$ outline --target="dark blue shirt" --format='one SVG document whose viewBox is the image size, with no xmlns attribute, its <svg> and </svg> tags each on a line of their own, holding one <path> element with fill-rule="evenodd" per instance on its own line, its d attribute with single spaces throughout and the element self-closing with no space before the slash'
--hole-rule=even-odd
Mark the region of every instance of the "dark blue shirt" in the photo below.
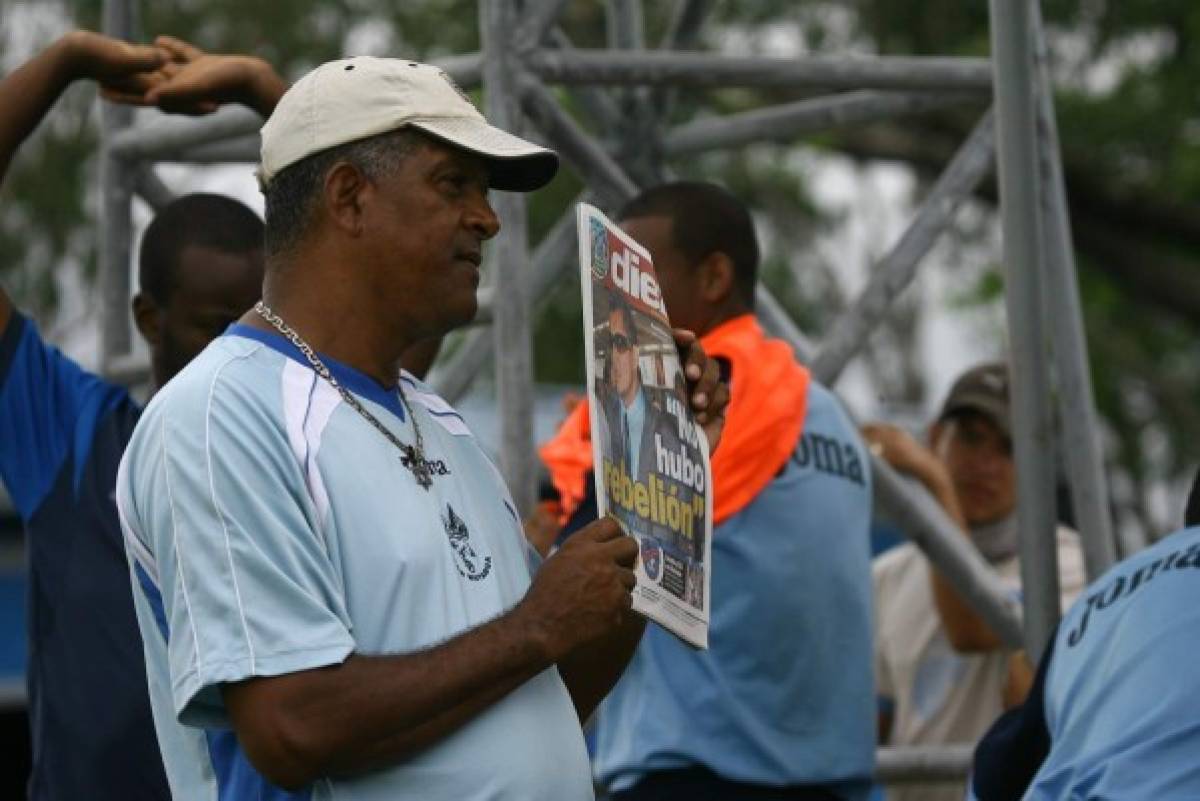
<svg viewBox="0 0 1200 801">
<path fill-rule="evenodd" d="M 133 607 L 129 574 L 113 495 L 119 461 L 142 409 L 125 390 L 90 374 L 41 339 L 32 323 L 15 313 L 0 337 L 0 474 L 26 527 L 29 565 L 28 610 L 29 661 L 27 669 L 33 764 L 29 785 L 30 801 L 123 801 L 170 798 L 151 718 L 142 648 Z"/>
</svg>

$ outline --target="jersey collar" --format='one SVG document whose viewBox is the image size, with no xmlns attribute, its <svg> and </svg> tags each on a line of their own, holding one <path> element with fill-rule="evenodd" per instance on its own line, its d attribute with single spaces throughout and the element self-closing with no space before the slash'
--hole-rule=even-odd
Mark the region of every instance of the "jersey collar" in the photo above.
<svg viewBox="0 0 1200 801">
<path fill-rule="evenodd" d="M 354 394 L 367 399 L 389 410 L 403 422 L 406 418 L 405 409 L 399 397 L 398 385 L 384 386 L 375 379 L 358 369 L 318 352 L 318 356 L 338 382 Z M 311 369 L 311 365 L 300 350 L 288 339 L 273 331 L 267 331 L 240 323 L 234 323 L 227 328 L 223 335 L 238 336 L 260 342 L 285 356 Z"/>
</svg>

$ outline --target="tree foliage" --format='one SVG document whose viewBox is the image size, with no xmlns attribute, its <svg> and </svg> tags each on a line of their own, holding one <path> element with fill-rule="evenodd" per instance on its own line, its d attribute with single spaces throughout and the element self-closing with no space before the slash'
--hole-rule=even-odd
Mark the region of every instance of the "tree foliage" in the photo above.
<svg viewBox="0 0 1200 801">
<path fill-rule="evenodd" d="M 1108 431 L 1122 515 L 1155 529 L 1172 521 L 1151 518 L 1145 502 L 1150 485 L 1179 475 L 1198 460 L 1200 376 L 1197 325 L 1200 315 L 1200 126 L 1195 115 L 1195 76 L 1200 73 L 1200 6 L 1188 0 L 1125 4 L 1108 0 L 1047 0 L 1045 4 L 1065 166 L 1097 397 Z M 788 146 L 765 144 L 649 168 L 652 173 L 710 177 L 723 181 L 753 204 L 767 240 L 764 275 L 809 331 L 819 334 L 846 302 L 837 263 L 811 253 L 811 237 L 835 223 L 812 199 L 796 147 L 848 156 L 865 163 L 881 160 L 908 164 L 923 180 L 934 177 L 977 120 L 981 105 L 830 132 Z M 142 1 L 139 5 L 144 32 L 177 34 L 211 50 L 256 52 L 293 78 L 320 62 L 355 49 L 428 58 L 478 49 L 477 3 L 472 0 L 285 0 L 249 5 L 239 0 Z M 0 192 L 0 278 L 21 304 L 42 316 L 57 303 L 55 275 L 69 269 L 93 275 L 96 243 L 95 154 L 97 139 L 91 91 L 80 88 L 73 91 L 25 151 Z M 814 53 L 864 52 L 987 56 L 989 45 L 987 3 L 955 0 L 766 0 L 754 3 L 703 3 L 711 11 L 692 46 L 734 52 L 775 52 L 783 43 Z M 678 124 L 700 114 L 720 114 L 801 97 L 799 92 L 734 90 L 639 94 L 628 90 L 605 90 L 631 118 L 640 96 L 665 115 L 658 125 Z M 578 300 L 569 282 L 551 296 L 538 328 L 536 363 L 539 378 L 563 381 L 581 380 L 577 342 Z M 917 305 L 909 301 L 891 318 L 889 332 L 866 354 L 883 381 L 899 381 L 893 392 L 919 402 L 924 389 L 912 346 Z M 567 3 L 560 27 L 577 46 L 606 46 L 605 7 L 599 0 Z M 583 184 L 568 171 L 531 202 L 531 237 L 541 236 Z M 584 114 L 578 91 L 559 90 L 558 97 L 636 171 L 644 167 L 619 124 L 601 128 Z M 653 47 L 667 35 L 675 3 L 644 0 L 646 40 Z M 1001 269 L 994 263 L 976 276 L 975 301 L 990 302 L 1001 286 Z M 89 0 L 69 7 L 77 25 L 96 26 L 99 0 Z M 959 230 L 958 243 L 968 247 L 979 226 Z M 980 203 L 994 204 L 995 187 L 983 188 Z"/>
</svg>

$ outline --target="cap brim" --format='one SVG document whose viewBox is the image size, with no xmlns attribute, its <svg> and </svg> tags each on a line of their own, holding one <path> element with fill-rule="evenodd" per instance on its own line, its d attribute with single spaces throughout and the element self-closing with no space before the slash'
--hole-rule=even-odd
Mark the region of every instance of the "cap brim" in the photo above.
<svg viewBox="0 0 1200 801">
<path fill-rule="evenodd" d="M 438 118 L 411 121 L 409 124 L 447 143 L 484 157 L 489 163 L 489 183 L 492 188 L 508 191 L 526 192 L 535 190 L 549 183 L 557 172 L 559 160 L 554 152 L 480 121 L 464 118 Z"/>
<path fill-rule="evenodd" d="M 1011 422 L 1009 418 L 1010 411 L 1009 406 L 991 396 L 971 395 L 965 395 L 947 404 L 938 419 L 944 419 L 957 413 L 965 411 L 977 412 L 987 417 L 1000 428 L 1006 436 L 1011 436 Z"/>
</svg>

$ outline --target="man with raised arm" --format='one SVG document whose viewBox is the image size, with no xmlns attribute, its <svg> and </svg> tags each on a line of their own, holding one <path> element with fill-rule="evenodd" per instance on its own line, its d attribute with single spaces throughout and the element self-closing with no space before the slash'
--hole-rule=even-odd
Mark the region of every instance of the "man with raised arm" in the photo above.
<svg viewBox="0 0 1200 801">
<path fill-rule="evenodd" d="M 878 557 L 872 566 L 875 589 L 875 657 L 881 742 L 899 746 L 973 744 L 1005 708 L 1021 700 L 1032 676 L 1023 653 L 1010 650 L 913 543 L 907 543 Z M 1012 456 L 1009 370 L 1004 363 L 984 363 L 965 372 L 954 382 L 928 435 L 928 446 L 892 425 L 868 425 L 863 432 L 875 451 L 896 469 L 922 482 L 1016 596 L 1020 591 L 1016 497 L 1016 467 Z M 1080 542 L 1074 532 L 1060 525 L 1056 532 L 1062 606 L 1068 606 L 1085 582 Z M 949 801 L 963 797 L 962 783 L 944 782 L 940 784 L 904 784 L 888 790 L 889 801 Z"/>
<path fill-rule="evenodd" d="M 123 462 L 118 492 L 160 741 L 175 799 L 246 798 L 591 799 L 592 785 L 579 724 L 617 679 L 626 654 L 607 645 L 640 630 L 629 611 L 636 545 L 612 520 L 597 521 L 538 567 L 502 479 L 453 408 L 398 365 L 405 348 L 468 322 L 475 313 L 482 244 L 500 230 L 487 191 L 530 191 L 548 182 L 557 168 L 556 155 L 490 126 L 443 71 L 416 62 L 363 57 L 325 63 L 283 95 L 263 130 L 260 176 L 267 205 L 267 274 L 261 303 L 179 375 L 144 416 Z M 256 97 L 254 66 L 213 57 L 188 64 L 153 99 L 159 104 Z M 728 394 L 692 336 L 680 333 L 693 406 L 715 446 Z"/>
<path fill-rule="evenodd" d="M 113 493 L 119 459 L 142 409 L 126 390 L 88 372 L 42 339 L 32 321 L 15 310 L 8 295 L 0 288 L 0 474 L 26 527 L 29 572 L 28 691 L 33 761 L 27 796 L 34 801 L 164 801 L 170 797 L 153 726 L 144 664 Z M 161 386 L 258 297 L 263 273 L 262 221 L 241 203 L 213 195 L 189 195 L 167 206 L 145 231 L 139 255 L 140 294 L 133 301 L 134 320 L 150 348 L 153 386 Z M 106 97 L 142 103 L 145 91 L 163 80 L 162 68 L 172 55 L 165 49 L 134 45 L 80 30 L 64 37 L 0 81 L 0 175 L 67 86 L 78 80 L 95 80 Z"/>
</svg>

